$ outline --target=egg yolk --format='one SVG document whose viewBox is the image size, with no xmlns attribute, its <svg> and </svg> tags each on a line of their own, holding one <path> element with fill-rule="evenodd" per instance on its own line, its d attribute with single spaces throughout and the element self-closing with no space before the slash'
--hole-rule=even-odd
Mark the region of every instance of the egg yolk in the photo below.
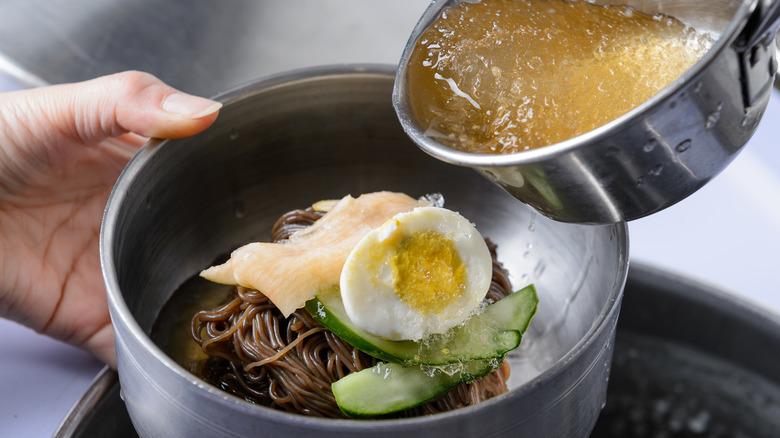
<svg viewBox="0 0 780 438">
<path fill-rule="evenodd" d="M 393 248 L 393 252 L 389 259 L 392 272 L 395 292 L 403 302 L 413 309 L 423 314 L 437 314 L 460 298 L 464 291 L 466 276 L 466 269 L 452 240 L 441 233 L 428 230 L 405 235 Z"/>
</svg>

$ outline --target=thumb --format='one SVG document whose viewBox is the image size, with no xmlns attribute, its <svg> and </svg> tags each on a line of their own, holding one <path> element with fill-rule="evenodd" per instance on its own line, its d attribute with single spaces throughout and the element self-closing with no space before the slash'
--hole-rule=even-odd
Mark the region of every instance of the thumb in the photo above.
<svg viewBox="0 0 780 438">
<path fill-rule="evenodd" d="M 135 71 L 128 71 L 73 84 L 58 85 L 35 90 L 41 102 L 40 110 L 45 112 L 52 129 L 85 143 L 95 143 L 130 132 L 146 137 L 165 138 L 180 138 L 195 134 L 205 129 L 214 122 L 222 105 L 218 102 L 184 93 L 169 86 L 151 74 Z"/>
</svg>

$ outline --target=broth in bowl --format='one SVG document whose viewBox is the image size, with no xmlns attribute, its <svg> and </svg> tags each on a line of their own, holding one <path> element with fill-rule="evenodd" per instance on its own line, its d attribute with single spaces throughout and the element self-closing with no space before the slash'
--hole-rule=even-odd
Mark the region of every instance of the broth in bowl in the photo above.
<svg viewBox="0 0 780 438">
<path fill-rule="evenodd" d="M 446 9 L 419 38 L 408 62 L 407 72 L 408 94 L 411 112 L 426 135 L 452 148 L 466 152 L 488 154 L 507 154 L 538 148 L 572 138 L 612 121 L 644 102 L 678 78 L 691 67 L 711 48 L 714 40 L 670 16 L 644 14 L 631 7 L 598 5 L 588 1 L 540 0 L 484 0 L 478 3 L 464 2 Z"/>
</svg>

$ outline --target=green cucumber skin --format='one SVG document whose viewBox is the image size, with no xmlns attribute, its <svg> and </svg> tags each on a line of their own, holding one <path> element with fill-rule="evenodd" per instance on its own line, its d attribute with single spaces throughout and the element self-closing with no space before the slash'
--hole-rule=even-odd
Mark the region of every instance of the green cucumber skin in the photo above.
<svg viewBox="0 0 780 438">
<path fill-rule="evenodd" d="M 326 307 L 320 299 L 316 298 L 306 303 L 306 310 L 319 322 L 340 338 L 354 347 L 363 352 L 378 359 L 390 362 L 403 362 L 404 358 L 398 355 L 387 352 L 377 345 L 390 342 L 361 331 L 355 328 L 346 327 L 343 323 L 341 318 L 347 318 L 346 314 L 339 316 L 334 315 L 336 311 L 332 306 Z M 397 348 L 412 351 L 416 351 L 416 347 L 412 341 L 397 341 Z"/>
<path fill-rule="evenodd" d="M 530 323 L 538 308 L 538 295 L 535 287 L 532 283 L 512 294 L 507 297 L 492 305 L 487 306 L 485 310 L 482 314 L 495 321 L 500 321 L 501 328 L 516 330 L 524 334 Z M 515 300 L 516 306 L 494 306 L 510 297 Z"/>
<path fill-rule="evenodd" d="M 451 375 L 440 372 L 431 375 L 425 372 L 421 366 L 406 366 L 396 363 L 381 363 L 374 367 L 350 374 L 332 384 L 331 389 L 341 410 L 347 415 L 354 418 L 368 418 L 409 409 L 432 400 L 461 383 L 487 375 L 501 363 L 503 356 L 492 360 L 481 360 L 466 362 L 461 372 Z M 496 323 L 515 329 L 520 333 L 524 333 L 536 312 L 538 304 L 538 295 L 532 284 L 510 295 L 514 301 L 509 301 L 513 306 L 495 306 L 509 297 L 487 307 L 481 315 L 495 319 Z"/>
<path fill-rule="evenodd" d="M 367 333 L 352 324 L 347 315 L 337 289 L 330 290 L 319 294 L 317 298 L 309 301 L 306 306 L 307 311 L 324 326 L 349 344 L 366 353 L 381 360 L 409 365 L 413 364 L 428 365 L 444 365 L 466 361 L 487 359 L 499 357 L 516 348 L 520 343 L 522 335 L 535 311 L 537 299 L 535 290 L 532 285 L 486 307 L 485 312 L 475 316 L 465 324 L 454 329 L 449 337 L 438 342 L 423 344 L 411 341 L 391 341 Z"/>
<path fill-rule="evenodd" d="M 332 391 L 339 407 L 347 416 L 354 418 L 368 418 L 409 409 L 434 399 L 462 382 L 485 376 L 495 369 L 496 365 L 493 361 L 474 361 L 464 365 L 464 370 L 450 376 L 442 372 L 428 373 L 419 366 L 404 366 L 393 363 L 380 363 L 373 367 L 348 375 L 332 384 Z"/>
<path fill-rule="evenodd" d="M 521 335 L 517 330 L 494 330 L 489 333 L 478 333 L 482 340 L 480 346 L 484 347 L 492 345 L 494 349 L 486 348 L 479 354 L 467 354 L 472 352 L 452 351 L 442 352 L 443 348 L 427 348 L 415 341 L 391 341 L 367 333 L 348 323 L 344 324 L 345 319 L 335 316 L 331 311 L 333 307 L 326 307 L 321 301 L 314 299 L 317 313 L 310 312 L 318 321 L 344 341 L 367 354 L 381 360 L 408 365 L 427 365 L 431 366 L 452 364 L 461 362 L 465 359 L 470 360 L 488 359 L 501 356 L 520 345 Z"/>
</svg>

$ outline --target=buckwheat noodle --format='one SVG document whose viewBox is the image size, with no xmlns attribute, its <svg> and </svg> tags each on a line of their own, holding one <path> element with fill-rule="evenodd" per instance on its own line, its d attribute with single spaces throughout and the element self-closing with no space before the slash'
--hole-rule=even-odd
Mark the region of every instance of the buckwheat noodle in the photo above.
<svg viewBox="0 0 780 438">
<path fill-rule="evenodd" d="M 299 414 L 323 417 L 345 417 L 337 406 L 330 388 L 332 383 L 348 374 L 375 365 L 378 360 L 352 347 L 319 324 L 303 309 L 299 309 L 287 318 L 260 292 L 237 286 L 233 298 L 227 303 L 214 309 L 197 313 L 192 320 L 192 336 L 210 358 L 205 362 L 202 374 L 211 384 L 254 403 Z M 433 401 L 393 416 L 407 417 L 437 413 L 475 404 L 505 392 L 509 369 L 505 363 L 495 371 L 483 378 L 461 384 Z M 272 230 L 272 240 L 283 241 L 294 232 L 312 224 L 323 215 L 310 209 L 290 211 L 278 219 Z M 493 258 L 493 278 L 487 297 L 488 301 L 496 301 L 508 295 L 511 291 L 507 273 L 496 259 L 496 246 L 486 239 Z"/>
</svg>

